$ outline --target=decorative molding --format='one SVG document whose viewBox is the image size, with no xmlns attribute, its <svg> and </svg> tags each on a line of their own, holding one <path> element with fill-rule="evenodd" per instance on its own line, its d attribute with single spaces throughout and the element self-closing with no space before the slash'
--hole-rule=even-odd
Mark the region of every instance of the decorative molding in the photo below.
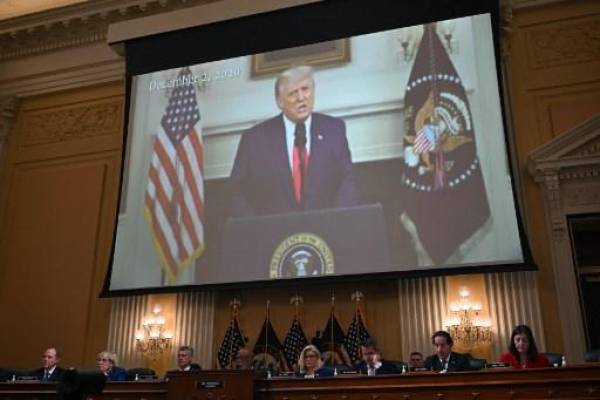
<svg viewBox="0 0 600 400">
<path fill-rule="evenodd" d="M 579 187 L 571 188 L 565 193 L 565 202 L 567 206 L 572 207 L 576 207 L 597 206 L 600 202 L 600 184 L 593 185 L 583 185 Z"/>
<path fill-rule="evenodd" d="M 600 186 L 597 178 L 600 174 L 600 153 L 597 148 L 600 138 L 600 113 L 582 124 L 564 133 L 529 153 L 528 166 L 529 172 L 543 188 L 545 216 L 551 239 L 550 247 L 556 287 L 561 299 L 558 303 L 559 309 L 559 317 L 565 349 L 565 353 L 568 359 L 580 360 L 586 348 L 583 315 L 579 301 L 578 280 L 573 263 L 573 251 L 567 230 L 567 222 L 569 215 L 584 212 L 600 212 Z"/>
<path fill-rule="evenodd" d="M 31 146 L 58 142 L 86 137 L 116 134 L 120 133 L 120 129 L 123 116 L 122 112 L 123 108 L 122 99 L 118 99 L 107 102 L 64 109 L 25 115 L 22 130 L 23 134 L 19 144 L 23 146 Z"/>
<path fill-rule="evenodd" d="M 500 0 L 500 41 L 501 57 L 506 58 L 509 56 L 511 47 L 510 43 L 511 37 L 513 30 L 513 25 L 515 4 L 515 0 Z"/>
<path fill-rule="evenodd" d="M 566 156 L 575 157 L 585 157 L 589 156 L 600 155 L 600 135 L 598 137 L 588 142 L 583 145 L 576 148 L 566 154 Z"/>
<path fill-rule="evenodd" d="M 600 35 L 600 21 L 596 18 L 591 20 L 572 20 L 560 26 L 553 24 L 552 28 L 533 30 L 526 33 L 528 46 L 530 50 L 530 56 L 531 68 L 545 68 L 559 65 L 579 63 L 600 59 L 600 43 L 598 38 Z"/>
<path fill-rule="evenodd" d="M 96 0 L 92 2 L 79 3 L 74 5 L 0 21 L 0 61 L 54 51 L 60 49 L 85 45 L 97 42 L 106 41 L 108 26 L 113 23 L 209 3 L 215 0 Z"/>
<path fill-rule="evenodd" d="M 17 98 L 13 97 L 0 98 L 0 170 L 2 170 L 5 162 L 5 159 L 8 135 L 11 128 L 15 116 L 16 106 L 16 99 Z"/>
</svg>

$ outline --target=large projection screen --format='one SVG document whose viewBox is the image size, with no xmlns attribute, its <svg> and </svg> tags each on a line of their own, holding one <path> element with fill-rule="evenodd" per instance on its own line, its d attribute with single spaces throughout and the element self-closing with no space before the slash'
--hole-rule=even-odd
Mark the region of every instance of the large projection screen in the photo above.
<svg viewBox="0 0 600 400">
<path fill-rule="evenodd" d="M 289 49 L 233 57 L 132 75 L 121 196 L 112 263 L 106 285 L 111 292 L 145 289 L 165 290 L 194 286 L 312 280 L 328 277 L 355 277 L 439 271 L 482 271 L 503 268 L 530 268 L 513 192 L 504 128 L 490 13 L 486 13 L 430 23 L 373 31 Z M 296 154 L 295 123 L 286 113 L 309 114 L 305 127 L 306 153 Z M 290 65 L 303 74 L 310 63 L 313 76 L 283 77 L 282 86 L 274 87 L 278 75 Z M 286 89 L 297 90 L 288 98 L 303 105 L 285 109 Z M 307 157 L 302 182 L 298 186 L 299 157 Z"/>
</svg>

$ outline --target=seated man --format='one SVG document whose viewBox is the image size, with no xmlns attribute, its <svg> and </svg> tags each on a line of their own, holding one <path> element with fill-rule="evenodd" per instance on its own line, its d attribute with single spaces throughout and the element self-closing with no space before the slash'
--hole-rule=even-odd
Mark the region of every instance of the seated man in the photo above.
<svg viewBox="0 0 600 400">
<path fill-rule="evenodd" d="M 200 365 L 196 363 L 192 363 L 192 360 L 194 351 L 191 346 L 181 346 L 178 350 L 177 357 L 178 371 L 197 371 L 201 370 Z"/>
<path fill-rule="evenodd" d="M 53 347 L 46 349 L 42 356 L 42 367 L 33 371 L 32 374 L 37 377 L 37 379 L 41 381 L 54 382 L 60 381 L 64 370 L 58 366 L 61 358 L 61 352 L 56 348 Z"/>
<path fill-rule="evenodd" d="M 432 337 L 432 343 L 435 347 L 436 353 L 426 358 L 424 366 L 428 369 L 433 371 L 444 372 L 465 371 L 471 369 L 468 356 L 458 353 L 452 351 L 453 340 L 449 333 L 445 331 L 436 331 Z"/>
<path fill-rule="evenodd" d="M 369 337 L 361 346 L 362 361 L 358 364 L 357 369 L 359 373 L 371 376 L 376 375 L 400 373 L 395 364 L 383 360 L 380 352 L 377 347 L 375 339 Z"/>
<path fill-rule="evenodd" d="M 423 354 L 415 351 L 410 353 L 409 362 L 409 368 L 413 369 L 418 368 L 422 368 L 424 367 L 424 363 Z"/>
<path fill-rule="evenodd" d="M 250 370 L 254 369 L 254 353 L 249 349 L 245 347 L 241 347 L 238 351 L 234 360 L 233 361 L 233 369 L 240 370 Z"/>
<path fill-rule="evenodd" d="M 127 375 L 126 370 L 117 366 L 117 356 L 115 353 L 107 351 L 103 351 L 98 354 L 96 359 L 99 370 L 105 375 L 108 381 L 127 381 Z"/>
</svg>

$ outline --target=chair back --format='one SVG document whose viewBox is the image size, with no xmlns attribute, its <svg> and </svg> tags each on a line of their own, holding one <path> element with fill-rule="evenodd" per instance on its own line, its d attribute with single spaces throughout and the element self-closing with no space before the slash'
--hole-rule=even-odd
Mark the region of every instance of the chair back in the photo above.
<svg viewBox="0 0 600 400">
<path fill-rule="evenodd" d="M 600 362 L 600 349 L 596 349 L 588 352 L 585 354 L 584 359 L 587 362 Z"/>
<path fill-rule="evenodd" d="M 488 360 L 484 359 L 471 357 L 469 359 L 470 369 L 473 370 L 480 370 L 485 368 Z"/>
<path fill-rule="evenodd" d="M 548 359 L 551 366 L 560 366 L 562 362 L 563 353 L 549 352 L 545 352 L 547 353 L 542 353 Z"/>
<path fill-rule="evenodd" d="M 143 368 L 139 367 L 141 368 L 134 368 L 128 369 L 126 373 L 127 379 L 129 381 L 137 380 L 136 379 L 136 375 L 138 379 L 142 379 L 140 380 L 149 379 L 154 379 L 156 378 L 156 374 L 154 370 L 149 368 Z"/>
</svg>

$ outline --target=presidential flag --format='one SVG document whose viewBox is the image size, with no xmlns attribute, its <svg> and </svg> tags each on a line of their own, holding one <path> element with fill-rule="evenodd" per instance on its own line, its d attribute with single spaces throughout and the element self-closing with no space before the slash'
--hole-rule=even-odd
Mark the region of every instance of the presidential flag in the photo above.
<svg viewBox="0 0 600 400">
<path fill-rule="evenodd" d="M 405 102 L 404 167 L 401 182 L 403 189 L 402 201 L 407 215 L 415 225 L 418 236 L 425 250 L 435 265 L 441 265 L 486 222 L 490 214 L 489 206 L 479 161 L 470 106 L 463 83 L 436 32 L 434 24 L 426 24 L 406 88 Z"/>
<path fill-rule="evenodd" d="M 148 183 L 145 195 L 145 215 L 149 222 L 152 238 L 164 270 L 170 281 L 177 279 L 178 274 L 187 266 L 191 264 L 202 254 L 204 247 L 204 214 L 203 145 L 200 124 L 201 120 L 191 71 L 187 67 L 180 70 L 163 116 L 156 132 L 148 175 Z"/>
<path fill-rule="evenodd" d="M 325 363 L 331 365 L 342 364 L 351 365 L 351 361 L 344 344 L 346 339 L 345 335 L 336 317 L 333 309 L 332 309 L 321 338 L 321 347 L 322 357 Z"/>
<path fill-rule="evenodd" d="M 348 328 L 344 344 L 353 365 L 355 363 L 361 359 L 360 347 L 370 336 L 363 321 L 362 314 L 359 308 L 357 308 L 354 316 Z"/>
<path fill-rule="evenodd" d="M 219 367 L 222 369 L 231 368 L 234 361 L 240 348 L 245 346 L 245 341 L 239 327 L 237 315 L 234 315 L 231 320 L 218 351 L 218 357 Z"/>
<path fill-rule="evenodd" d="M 284 344 L 283 345 L 285 358 L 290 369 L 296 369 L 298 362 L 300 353 L 304 347 L 308 344 L 308 341 L 299 320 L 297 316 L 295 316 L 291 326 L 284 340 Z"/>
<path fill-rule="evenodd" d="M 263 324 L 255 345 L 253 351 L 255 355 L 256 368 L 259 369 L 269 370 L 273 372 L 281 370 L 288 371 L 289 367 L 283 355 L 283 347 L 271 323 L 268 314 Z"/>
</svg>

